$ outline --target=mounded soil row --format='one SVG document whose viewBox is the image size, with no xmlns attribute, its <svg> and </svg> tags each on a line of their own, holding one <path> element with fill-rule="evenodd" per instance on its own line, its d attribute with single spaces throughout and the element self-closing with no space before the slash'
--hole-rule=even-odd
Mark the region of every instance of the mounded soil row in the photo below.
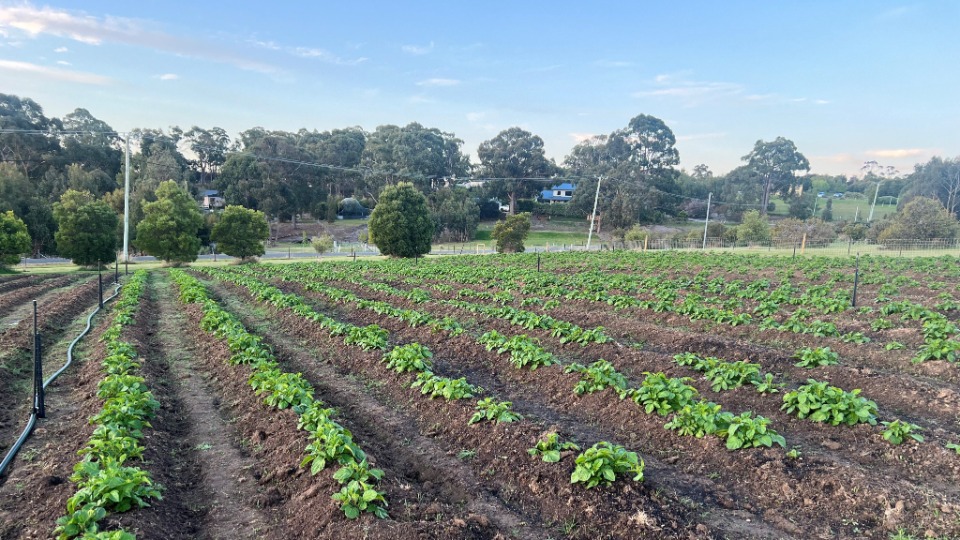
<svg viewBox="0 0 960 540">
<path fill-rule="evenodd" d="M 804 457 L 788 461 L 781 450 L 727 452 L 717 440 L 694 441 L 677 437 L 661 428 L 664 419 L 643 415 L 633 403 L 617 401 L 613 395 L 572 398 L 572 382 L 559 383 L 562 378 L 554 372 L 535 381 L 501 361 L 502 369 L 495 370 L 490 376 L 501 379 L 505 393 L 517 403 L 522 399 L 535 402 L 549 395 L 552 407 L 559 411 L 571 410 L 570 403 L 574 398 L 579 406 L 600 398 L 596 411 L 583 414 L 583 421 L 617 419 L 608 423 L 622 442 L 647 434 L 642 443 L 654 448 L 653 453 L 679 456 L 678 465 L 685 472 L 716 476 L 716 493 L 730 489 L 729 498 L 738 501 L 734 508 L 760 514 L 772 526 L 797 535 L 805 524 L 816 525 L 803 537 L 835 537 L 869 530 L 875 538 L 885 538 L 889 531 L 901 526 L 926 527 L 955 534 L 957 460 L 937 444 L 891 446 L 880 439 L 877 429 L 861 425 L 852 429 L 818 425 L 789 416 L 779 411 L 779 396 L 764 397 L 747 388 L 716 394 L 706 385 L 698 383 L 704 397 L 720 403 L 733 412 L 752 410 L 774 420 L 773 427 L 786 436 L 789 444 L 801 444 Z M 666 371 L 674 376 L 695 375 L 675 366 L 667 356 L 612 345 L 564 346 L 544 332 L 529 332 L 564 357 L 585 361 L 607 358 L 638 382 L 644 371 Z M 370 312 L 355 312 L 357 324 L 375 322 L 398 332 L 405 332 L 403 323 L 386 320 Z M 353 286 L 360 296 L 389 302 L 400 307 L 427 309 L 425 305 L 414 306 L 403 300 Z M 514 334 L 523 331 L 502 321 L 481 317 L 483 328 Z M 474 316 L 447 306 L 429 305 L 430 312 L 466 319 Z M 467 340 L 452 357 L 462 361 L 472 356 L 462 351 L 480 347 Z M 487 372 L 494 363 L 489 359 L 477 359 L 468 369 Z M 453 340 L 434 338 L 431 343 L 428 330 L 421 337 L 433 346 L 442 347 Z M 631 428 L 618 424 L 633 416 L 638 423 Z M 648 334 L 648 342 L 659 343 L 655 329 Z M 324 302 L 323 298 L 313 295 L 315 301 Z M 343 288 L 351 288 L 350 284 L 338 283 Z"/>
<path fill-rule="evenodd" d="M 289 312 L 266 307 L 267 315 L 261 316 L 271 330 L 275 345 L 289 341 L 305 343 L 346 378 L 352 377 L 365 381 L 375 398 L 405 417 L 407 425 L 415 426 L 418 436 L 430 438 L 447 454 L 462 456 L 476 484 L 524 517 L 527 522 L 570 538 L 717 538 L 709 527 L 697 518 L 700 506 L 688 507 L 677 497 L 661 488 L 658 483 L 620 481 L 610 487 L 587 490 L 568 482 L 573 469 L 572 456 L 557 464 L 547 464 L 525 453 L 550 426 L 532 413 L 530 419 L 510 424 L 469 426 L 467 422 L 474 413 L 472 400 L 449 402 L 428 399 L 409 387 L 412 377 L 387 370 L 381 360 L 383 351 L 367 351 L 343 345 L 342 338 L 332 338 L 315 324 Z M 224 299 L 239 296 L 239 303 L 249 303 L 252 299 L 244 289 L 222 282 L 214 288 Z M 308 363 L 297 366 L 311 382 L 323 379 L 327 368 Z M 441 375 L 458 376 L 444 371 L 449 365 L 444 355 L 434 357 Z M 408 342 L 397 333 L 390 339 L 393 345 Z M 393 438 L 401 441 L 406 433 L 394 431 Z M 499 518 L 488 516 L 490 522 L 495 525 Z M 492 392 L 499 400 L 509 397 Z M 383 456 L 378 456 L 378 464 L 383 465 Z M 348 422 L 347 427 L 361 431 Z M 447 476 L 459 477 L 459 471 Z M 371 443 L 363 439 L 361 446 Z M 486 498 L 483 492 L 475 497 Z"/>
<path fill-rule="evenodd" d="M 0 353 L 2 360 L 0 367 L 0 452 L 5 452 L 15 441 L 25 424 L 32 407 L 33 351 L 33 318 L 29 317 L 22 320 L 14 327 L 0 335 Z M 38 326 L 42 342 L 44 378 L 61 367 L 66 360 L 63 356 L 55 357 L 46 350 L 60 338 L 73 321 L 87 314 L 94 306 L 97 300 L 98 289 L 95 281 L 86 283 L 52 296 L 44 296 L 38 306 Z"/>
</svg>

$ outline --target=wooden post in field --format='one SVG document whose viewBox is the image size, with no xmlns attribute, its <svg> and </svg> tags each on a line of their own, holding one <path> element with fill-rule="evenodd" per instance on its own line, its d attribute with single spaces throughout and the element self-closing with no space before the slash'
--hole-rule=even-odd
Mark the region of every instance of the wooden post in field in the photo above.
<svg viewBox="0 0 960 540">
<path fill-rule="evenodd" d="M 644 240 L 644 244 L 643 251 L 646 252 L 647 250 L 649 235 L 645 235 Z"/>
<path fill-rule="evenodd" d="M 807 239 L 807 236 L 806 231 L 803 235 L 801 245 L 801 255 L 804 255 L 805 251 L 805 247 Z"/>
</svg>

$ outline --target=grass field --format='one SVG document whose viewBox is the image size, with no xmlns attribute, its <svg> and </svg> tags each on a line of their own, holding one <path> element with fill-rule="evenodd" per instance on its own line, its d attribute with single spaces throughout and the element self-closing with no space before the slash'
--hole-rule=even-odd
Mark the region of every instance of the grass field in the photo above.
<svg viewBox="0 0 960 540">
<path fill-rule="evenodd" d="M 832 205 L 833 221 L 852 221 L 859 215 L 858 221 L 866 221 L 870 212 L 871 201 L 864 199 L 834 199 Z M 874 212 L 874 221 L 896 212 L 896 205 L 883 205 L 878 203 Z M 775 211 L 770 214 L 776 216 L 788 216 L 789 205 L 780 198 L 771 199 L 776 205 Z M 826 204 L 827 198 L 817 198 L 816 213 L 817 218 L 821 216 Z"/>
</svg>

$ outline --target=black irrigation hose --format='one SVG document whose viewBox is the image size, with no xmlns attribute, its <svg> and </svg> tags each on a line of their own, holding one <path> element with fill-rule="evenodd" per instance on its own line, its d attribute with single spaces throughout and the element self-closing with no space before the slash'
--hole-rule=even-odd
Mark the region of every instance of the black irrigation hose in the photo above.
<svg viewBox="0 0 960 540">
<path fill-rule="evenodd" d="M 18 452 L 23 443 L 28 439 L 36 424 L 38 404 L 35 397 L 34 406 L 26 427 L 0 464 L 0 477 L 2 477 L 7 468 Z M 92 319 L 101 309 L 98 304 L 87 318 L 86 327 L 69 345 L 67 351 L 67 362 L 48 378 L 43 384 L 44 390 L 51 383 L 64 371 L 71 365 L 73 358 L 73 350 L 75 346 L 92 328 Z M 108 302 L 116 297 L 119 293 L 121 285 L 117 284 L 113 295 L 103 300 L 104 303 Z"/>
</svg>

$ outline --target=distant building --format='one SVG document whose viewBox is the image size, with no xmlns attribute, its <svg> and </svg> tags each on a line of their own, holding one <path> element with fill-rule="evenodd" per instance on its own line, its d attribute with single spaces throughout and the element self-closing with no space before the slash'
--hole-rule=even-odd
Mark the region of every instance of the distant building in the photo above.
<svg viewBox="0 0 960 540">
<path fill-rule="evenodd" d="M 539 198 L 542 202 L 555 203 L 563 203 L 568 202 L 572 199 L 576 186 L 569 183 L 564 183 L 552 186 L 551 189 L 543 190 Z"/>
<path fill-rule="evenodd" d="M 203 190 L 200 194 L 202 198 L 201 203 L 201 207 L 205 210 L 221 209 L 225 207 L 225 199 L 221 196 L 219 190 Z"/>
</svg>

